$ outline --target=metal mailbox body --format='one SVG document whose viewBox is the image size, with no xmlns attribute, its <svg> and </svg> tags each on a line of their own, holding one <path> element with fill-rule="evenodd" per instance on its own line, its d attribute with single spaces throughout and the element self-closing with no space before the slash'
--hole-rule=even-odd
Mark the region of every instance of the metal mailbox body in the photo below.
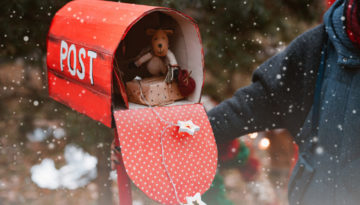
<svg viewBox="0 0 360 205">
<path fill-rule="evenodd" d="M 217 162 L 217 149 L 212 130 L 203 106 L 199 104 L 204 79 L 204 57 L 201 39 L 198 27 L 194 20 L 180 12 L 167 8 L 122 3 L 96 0 L 77 0 L 68 3 L 56 13 L 49 30 L 47 45 L 47 58 L 48 88 L 50 97 L 93 119 L 98 121 L 109 127 L 115 127 L 115 142 L 122 147 L 120 159 L 122 163 L 117 166 L 120 204 L 131 205 L 131 187 L 128 177 L 151 198 L 164 204 L 178 204 L 179 200 L 184 203 L 187 196 L 193 196 L 197 193 L 203 194 L 210 186 L 216 172 Z M 179 65 L 191 72 L 196 84 L 194 92 L 182 101 L 178 101 L 166 107 L 151 108 L 128 102 L 124 84 L 119 78 L 118 53 L 124 51 L 123 47 L 127 39 L 132 39 L 131 46 L 141 47 L 149 42 L 144 39 L 137 40 L 137 35 L 143 31 L 152 21 L 153 16 L 165 16 L 170 18 L 176 27 L 173 40 L 170 46 L 177 59 Z M 154 110 L 158 111 L 166 119 L 175 123 L 179 121 L 191 120 L 202 128 L 197 133 L 189 137 L 179 137 L 178 127 L 173 126 L 168 130 Z M 160 160 L 164 156 L 170 167 L 167 174 Z M 123 109 L 116 106 L 119 93 L 123 104 Z M 171 182 L 182 190 L 178 193 L 171 187 Z M 145 167 L 148 171 L 133 170 L 139 165 Z M 164 137 L 164 145 L 158 137 Z M 157 166 L 151 163 L 152 159 L 156 162 Z M 155 192 L 153 186 L 158 187 Z"/>
<path fill-rule="evenodd" d="M 115 54 L 121 42 L 126 36 L 129 30 L 140 20 L 144 17 L 154 12 L 160 12 L 165 13 L 171 16 L 181 23 L 183 29 L 190 29 L 185 32 L 190 34 L 192 39 L 184 39 L 185 44 L 189 46 L 195 54 L 186 56 L 186 58 L 192 58 L 200 65 L 196 69 L 198 81 L 201 85 L 197 86 L 196 93 L 192 100 L 194 102 L 199 102 L 203 81 L 203 53 L 200 35 L 197 25 L 194 20 L 180 12 L 167 8 L 130 4 L 115 2 L 92 0 L 90 1 L 78 0 L 70 2 L 58 11 L 52 21 L 48 35 L 47 50 L 48 90 L 51 98 L 68 106 L 75 110 L 88 116 L 95 120 L 99 121 L 109 127 L 113 127 L 113 84 Z M 123 82 L 120 82 L 120 92 L 127 108 L 129 106 Z"/>
</svg>

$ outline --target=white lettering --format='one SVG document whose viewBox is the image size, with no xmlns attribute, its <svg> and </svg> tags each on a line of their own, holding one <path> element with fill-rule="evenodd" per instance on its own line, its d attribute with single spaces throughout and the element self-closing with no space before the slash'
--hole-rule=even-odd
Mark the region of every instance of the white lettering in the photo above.
<svg viewBox="0 0 360 205">
<path fill-rule="evenodd" d="M 63 65 L 62 61 L 66 59 L 67 54 L 68 50 L 68 46 L 66 42 L 62 40 L 61 42 L 60 55 L 60 67 L 62 72 L 63 70 Z M 66 52 L 63 52 L 64 51 Z"/>
<path fill-rule="evenodd" d="M 64 40 L 61 41 L 60 50 L 60 63 L 61 71 L 64 71 L 64 66 L 62 61 L 67 60 L 67 64 L 69 72 L 73 76 L 77 75 L 80 80 L 84 80 L 85 79 L 86 69 L 84 61 L 88 55 L 89 58 L 89 77 L 91 85 L 94 85 L 93 72 L 93 60 L 97 58 L 97 53 L 93 51 L 90 50 L 86 52 L 86 48 L 80 48 L 77 54 L 77 50 L 75 44 L 70 44 L 69 48 L 68 45 Z M 77 58 L 78 60 L 80 65 L 80 69 L 77 69 Z"/>
<path fill-rule="evenodd" d="M 74 44 L 72 44 L 69 49 L 68 55 L 67 58 L 68 67 L 69 71 L 71 74 L 72 75 L 74 76 L 76 73 L 76 48 Z M 70 62 L 71 60 L 71 53 L 73 53 L 73 66 L 72 68 Z"/>
<path fill-rule="evenodd" d="M 85 76 L 85 67 L 83 62 L 82 57 L 85 58 L 86 56 L 86 52 L 84 48 L 81 48 L 79 51 L 79 61 L 81 69 L 81 73 L 78 69 L 77 72 L 77 74 L 79 78 L 79 79 L 83 80 Z"/>
<path fill-rule="evenodd" d="M 90 72 L 89 77 L 90 75 L 90 81 L 92 85 L 94 84 L 93 79 L 93 58 L 94 60 L 97 56 L 97 53 L 96 53 L 92 51 L 88 51 L 88 55 L 90 58 Z"/>
</svg>

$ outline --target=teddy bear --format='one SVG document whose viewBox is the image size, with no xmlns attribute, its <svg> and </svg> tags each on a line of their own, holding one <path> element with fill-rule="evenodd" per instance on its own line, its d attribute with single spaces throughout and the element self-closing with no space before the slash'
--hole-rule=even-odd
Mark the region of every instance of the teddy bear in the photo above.
<svg viewBox="0 0 360 205">
<path fill-rule="evenodd" d="M 166 75 L 165 79 L 166 83 L 171 83 L 174 78 L 174 74 L 177 70 L 178 64 L 174 54 L 169 48 L 169 40 L 168 35 L 173 35 L 173 30 L 169 29 L 155 29 L 151 28 L 146 30 L 146 34 L 151 37 L 151 48 L 144 49 L 139 55 L 136 59 L 130 66 L 138 68 L 145 64 L 147 70 L 151 75 L 155 76 Z"/>
</svg>

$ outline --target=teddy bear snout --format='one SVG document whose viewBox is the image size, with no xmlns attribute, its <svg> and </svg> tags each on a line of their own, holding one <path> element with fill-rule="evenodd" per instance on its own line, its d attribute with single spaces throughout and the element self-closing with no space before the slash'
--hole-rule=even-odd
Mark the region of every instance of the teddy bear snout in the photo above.
<svg viewBox="0 0 360 205">
<path fill-rule="evenodd" d="M 161 48 L 162 48 L 162 44 L 158 44 L 158 47 Z"/>
</svg>

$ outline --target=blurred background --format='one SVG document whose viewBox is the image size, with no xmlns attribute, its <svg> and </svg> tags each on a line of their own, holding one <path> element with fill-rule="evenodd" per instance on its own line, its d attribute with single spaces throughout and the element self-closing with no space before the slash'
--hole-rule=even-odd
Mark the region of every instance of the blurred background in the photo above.
<svg viewBox="0 0 360 205">
<path fill-rule="evenodd" d="M 117 195 L 116 175 L 110 170 L 110 145 L 113 138 L 113 130 L 48 98 L 46 71 L 46 38 L 51 21 L 57 11 L 69 1 L 63 0 L 2 0 L 0 6 L 0 205 L 6 204 L 116 204 L 118 200 Z M 322 0 L 243 0 L 239 1 L 215 0 L 135 0 L 126 2 L 175 8 L 193 17 L 199 25 L 204 47 L 206 71 L 203 102 L 208 110 L 232 95 L 236 90 L 251 83 L 251 73 L 265 60 L 284 49 L 293 38 L 322 22 L 322 16 L 330 2 Z M 274 130 L 241 137 L 230 144 L 221 146 L 219 170 L 212 187 L 204 197 L 208 204 L 232 204 L 236 205 L 287 204 L 286 190 L 291 168 L 296 163 L 297 151 L 287 130 Z M 134 205 L 157 204 L 150 200 L 133 185 Z"/>
</svg>

